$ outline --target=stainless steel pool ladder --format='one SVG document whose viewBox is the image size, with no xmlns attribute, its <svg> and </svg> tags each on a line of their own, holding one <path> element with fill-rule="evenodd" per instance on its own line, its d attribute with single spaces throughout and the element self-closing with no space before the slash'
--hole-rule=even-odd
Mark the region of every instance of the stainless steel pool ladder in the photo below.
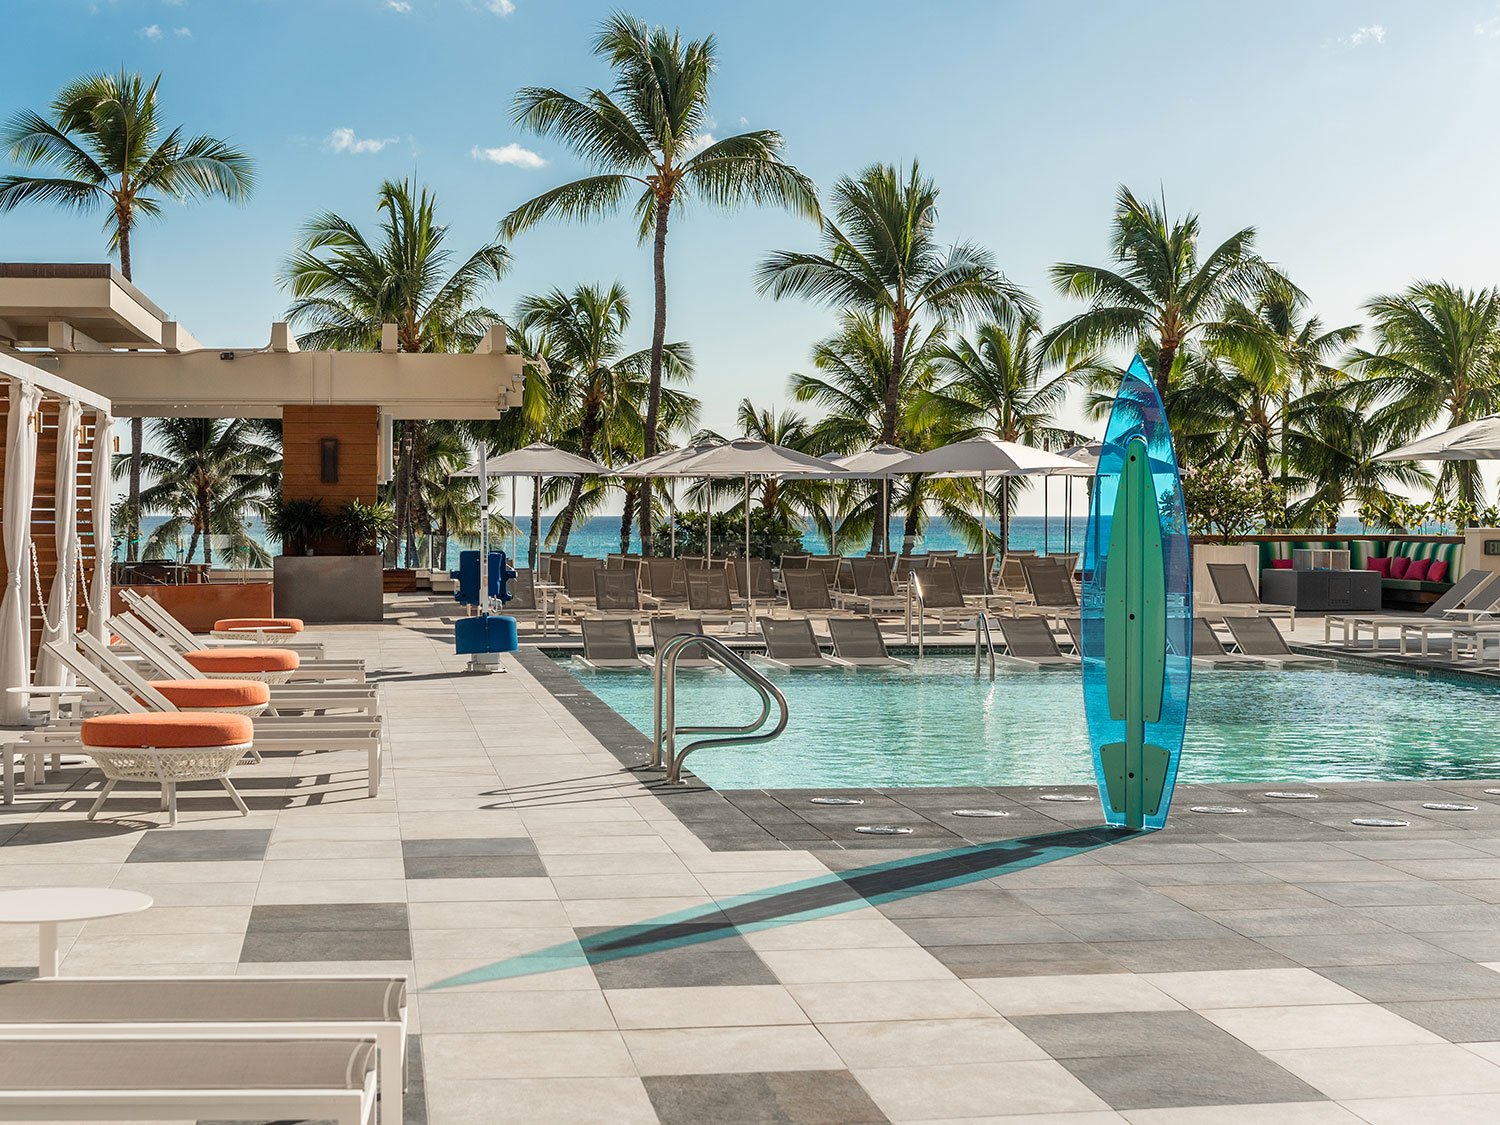
<svg viewBox="0 0 1500 1125">
<path fill-rule="evenodd" d="M 989 679 L 992 683 L 995 679 L 996 667 L 996 660 L 995 651 L 987 614 L 981 611 L 976 617 L 975 626 L 975 644 L 974 649 L 975 671 L 976 676 L 981 672 L 981 641 L 988 653 L 988 661 Z"/>
<path fill-rule="evenodd" d="M 654 732 L 651 768 L 666 768 L 665 780 L 672 784 L 681 784 L 682 763 L 688 755 L 702 748 L 750 744 L 768 741 L 780 735 L 788 723 L 789 711 L 785 698 L 776 686 L 720 640 L 701 634 L 680 634 L 657 646 L 654 659 Z M 695 645 L 704 648 L 707 654 L 755 690 L 762 701 L 762 712 L 754 722 L 741 726 L 676 726 L 675 721 L 675 690 L 677 663 L 682 652 Z M 677 751 L 676 740 L 680 734 L 715 734 L 721 737 L 698 739 Z M 771 715 L 773 700 L 780 712 L 773 730 L 763 731 Z"/>
</svg>

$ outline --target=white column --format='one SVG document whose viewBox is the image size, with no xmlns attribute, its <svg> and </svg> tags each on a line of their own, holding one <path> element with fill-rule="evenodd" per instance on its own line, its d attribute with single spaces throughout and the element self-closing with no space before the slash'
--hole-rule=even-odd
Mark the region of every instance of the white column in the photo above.
<svg viewBox="0 0 1500 1125">
<path fill-rule="evenodd" d="M 31 582 L 30 527 L 35 476 L 38 420 L 34 418 L 43 394 L 35 385 L 17 380 L 10 383 L 2 518 L 0 522 L 7 564 L 6 584 L 0 607 L 0 688 L 21 687 L 30 683 L 30 599 L 28 591 Z M 6 691 L 0 694 L 0 722 L 11 726 L 24 724 L 29 712 L 25 697 Z"/>
<path fill-rule="evenodd" d="M 79 427 L 82 415 L 81 404 L 70 398 L 60 402 L 58 418 L 56 468 L 54 487 L 54 538 L 57 560 L 48 598 L 42 642 L 59 642 L 72 635 L 76 629 L 77 607 L 78 549 L 75 539 L 77 534 L 77 475 L 79 455 Z M 36 683 L 72 685 L 75 679 L 59 660 L 44 650 L 38 653 Z"/>
<path fill-rule="evenodd" d="M 91 509 L 91 524 L 95 549 L 95 570 L 89 586 L 90 611 L 87 628 L 101 642 L 108 642 L 107 620 L 110 615 L 113 544 L 112 535 L 113 419 L 107 412 L 95 413 L 94 441 L 92 450 Z"/>
</svg>

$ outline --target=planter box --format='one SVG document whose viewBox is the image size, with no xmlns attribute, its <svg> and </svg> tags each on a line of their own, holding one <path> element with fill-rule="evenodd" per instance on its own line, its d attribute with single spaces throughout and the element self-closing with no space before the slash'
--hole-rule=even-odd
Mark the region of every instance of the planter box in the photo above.
<svg viewBox="0 0 1500 1125">
<path fill-rule="evenodd" d="M 378 555 L 365 556 L 279 556 L 274 561 L 274 602 L 276 615 L 300 618 L 310 624 L 381 623 L 384 614 L 382 560 Z"/>
<path fill-rule="evenodd" d="M 191 632 L 204 633 L 211 631 L 216 620 L 232 617 L 263 617 L 272 615 L 272 583 L 266 582 L 231 583 L 198 583 L 182 585 L 138 585 L 116 586 L 112 588 L 111 613 L 127 612 L 121 590 L 131 590 L 155 600 Z"/>
</svg>

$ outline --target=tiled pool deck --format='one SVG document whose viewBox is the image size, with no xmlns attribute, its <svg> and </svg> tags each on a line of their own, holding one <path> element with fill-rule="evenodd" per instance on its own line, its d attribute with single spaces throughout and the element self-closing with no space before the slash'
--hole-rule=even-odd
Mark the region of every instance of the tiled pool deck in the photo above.
<svg viewBox="0 0 1500 1125">
<path fill-rule="evenodd" d="M 811 806 L 809 793 L 714 793 L 695 786 L 659 795 L 628 768 L 643 740 L 535 652 L 506 659 L 507 675 L 468 678 L 436 620 L 412 625 L 321 631 L 334 655 L 362 655 L 385 684 L 391 762 L 381 798 L 363 797 L 362 754 L 270 755 L 237 781 L 253 812 L 241 819 L 219 798 L 184 796 L 181 826 L 165 830 L 152 801 L 111 801 L 109 819 L 85 823 L 87 776 L 73 790 L 26 794 L 0 818 L 0 885 L 85 884 L 141 888 L 157 898 L 147 913 L 65 929 L 63 973 L 407 971 L 414 977 L 415 1058 L 408 1121 L 453 1122 L 1002 1122 L 1031 1125 L 1500 1121 L 1500 943 L 1500 800 L 1481 783 L 1305 786 L 1319 801 L 1270 801 L 1263 787 L 1186 788 L 1165 832 L 1101 842 L 1095 804 L 1041 801 L 1041 788 L 864 792 L 863 807 Z M 0 930 L 0 962 L 13 977 L 35 971 L 34 931 Z M 851 829 L 871 822 L 913 826 L 913 835 L 866 838 Z M 1361 816 L 1406 818 L 1407 829 L 1355 828 Z M 482 982 L 434 990 L 437 981 L 489 967 Z M 953 818 L 963 806 L 1010 812 L 1004 819 Z M 1472 813 L 1423 810 L 1424 801 L 1478 804 Z M 1241 806 L 1243 815 L 1192 814 L 1192 805 Z M 1029 867 L 1043 847 L 1060 857 Z"/>
</svg>

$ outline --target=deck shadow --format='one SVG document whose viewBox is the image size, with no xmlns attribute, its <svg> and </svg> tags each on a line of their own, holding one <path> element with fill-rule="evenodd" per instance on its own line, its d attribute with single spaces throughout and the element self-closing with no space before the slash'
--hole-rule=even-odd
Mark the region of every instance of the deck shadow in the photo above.
<svg viewBox="0 0 1500 1125">
<path fill-rule="evenodd" d="M 550 972 L 718 940 L 722 938 L 784 926 L 958 886 L 1068 858 L 1144 834 L 1105 826 L 1093 826 L 964 847 L 879 863 L 718 900 L 639 923 L 616 927 L 469 971 L 428 986 L 427 991 Z"/>
</svg>

